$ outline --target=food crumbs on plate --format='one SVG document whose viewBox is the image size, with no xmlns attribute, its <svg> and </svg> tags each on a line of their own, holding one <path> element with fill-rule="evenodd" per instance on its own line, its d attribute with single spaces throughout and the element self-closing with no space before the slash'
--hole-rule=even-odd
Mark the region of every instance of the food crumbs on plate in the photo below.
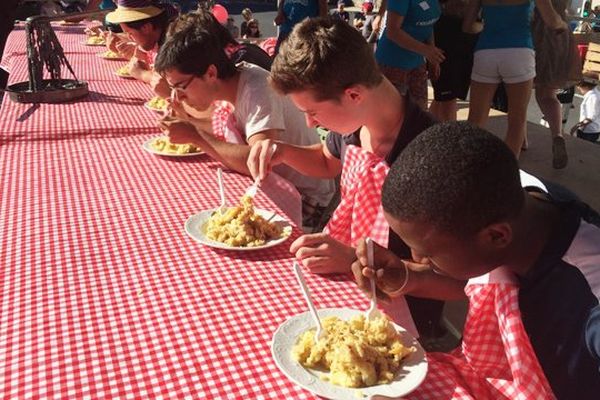
<svg viewBox="0 0 600 400">
<path fill-rule="evenodd" d="M 302 365 L 309 368 L 322 368 L 330 372 L 327 380 L 332 384 L 346 387 L 357 388 L 390 383 L 401 367 L 402 360 L 417 350 L 415 347 L 407 347 L 402 344 L 402 338 L 387 317 L 380 317 L 368 320 L 363 314 L 352 317 L 348 322 L 334 316 L 323 318 L 322 322 L 327 335 L 315 344 L 315 332 L 314 328 L 300 335 L 297 342 L 292 349 L 292 357 Z"/>
<path fill-rule="evenodd" d="M 357 390 L 355 391 L 355 395 L 357 398 L 361 398 L 365 397 L 365 396 L 362 390 Z"/>
</svg>

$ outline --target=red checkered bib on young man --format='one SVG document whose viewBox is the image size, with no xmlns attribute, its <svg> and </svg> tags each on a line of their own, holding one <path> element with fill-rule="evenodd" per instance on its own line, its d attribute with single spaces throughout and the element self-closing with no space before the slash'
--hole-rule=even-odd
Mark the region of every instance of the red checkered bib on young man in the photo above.
<svg viewBox="0 0 600 400">
<path fill-rule="evenodd" d="M 383 183 L 390 168 L 384 159 L 357 146 L 349 145 L 346 150 L 341 177 L 341 201 L 324 230 L 334 238 L 350 246 L 355 247 L 361 238 L 369 237 L 383 247 L 387 247 L 389 238 L 389 225 L 384 217 L 381 202 L 381 195 Z M 388 303 L 379 305 L 392 320 L 399 323 L 413 335 L 418 335 L 404 296 L 398 296 Z"/>
<path fill-rule="evenodd" d="M 462 348 L 450 354 L 438 353 L 428 353 L 429 371 L 425 380 L 419 388 L 407 398 L 423 400 L 432 399 L 441 400 L 447 399 L 460 400 L 466 399 L 489 400 L 507 399 L 514 400 L 542 400 L 555 398 L 536 356 L 522 322 L 518 301 L 519 287 L 512 273 L 504 268 L 499 268 L 486 275 L 469 280 L 465 290 L 470 302 L 463 337 Z"/>
<path fill-rule="evenodd" d="M 389 166 L 384 159 L 357 146 L 347 145 L 340 182 L 341 190 L 341 201 L 324 230 L 334 238 L 350 246 L 355 247 L 361 238 L 369 237 L 381 246 L 387 247 L 389 236 L 389 226 L 384 217 L 381 202 L 381 195 L 383 183 L 389 170 Z"/>
</svg>

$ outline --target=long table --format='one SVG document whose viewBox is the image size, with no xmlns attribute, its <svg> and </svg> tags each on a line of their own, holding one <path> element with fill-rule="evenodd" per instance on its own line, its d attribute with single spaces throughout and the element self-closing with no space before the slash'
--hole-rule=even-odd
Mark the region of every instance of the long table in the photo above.
<svg viewBox="0 0 600 400">
<path fill-rule="evenodd" d="M 0 367 L 0 398 L 94 399 L 99 398 L 244 398 L 299 399 L 314 398 L 280 373 L 270 354 L 270 342 L 275 329 L 285 320 L 307 309 L 291 268 L 293 259 L 287 248 L 300 231 L 295 224 L 293 235 L 285 244 L 266 250 L 235 252 L 203 247 L 187 237 L 182 228 L 186 219 L 198 211 L 215 207 L 219 203 L 215 171 L 220 165 L 205 156 L 182 159 L 163 159 L 142 151 L 141 143 L 159 133 L 154 123 L 155 116 L 140 105 L 152 95 L 142 83 L 121 80 L 109 74 L 119 64 L 94 57 L 102 48 L 82 46 L 82 27 L 75 33 L 71 30 L 57 33 L 73 66 L 90 84 L 92 94 L 81 101 L 65 104 L 24 105 L 13 103 L 5 95 L 0 110 Z M 326 278 L 306 273 L 317 307 L 368 308 L 368 300 L 346 276 Z M 275 178 L 256 196 L 256 205 L 297 221 L 300 210 L 299 195 L 287 181 Z M 12 33 L 3 60 L 11 72 L 10 82 L 25 80 L 22 31 Z M 249 178 L 229 171 L 224 176 L 229 204 L 237 201 L 251 183 Z"/>
</svg>

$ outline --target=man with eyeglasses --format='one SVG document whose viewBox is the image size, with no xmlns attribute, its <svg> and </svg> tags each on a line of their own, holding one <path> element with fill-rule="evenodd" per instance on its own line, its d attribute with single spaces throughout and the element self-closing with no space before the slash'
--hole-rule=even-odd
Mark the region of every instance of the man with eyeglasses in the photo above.
<svg viewBox="0 0 600 400">
<path fill-rule="evenodd" d="M 179 110 L 182 103 L 198 112 L 206 110 L 216 101 L 227 101 L 235 107 L 227 122 L 226 133 L 227 141 L 223 141 L 187 122 L 166 117 L 159 124 L 173 143 L 191 143 L 201 148 L 212 157 L 235 171 L 250 175 L 246 162 L 252 144 L 265 139 L 278 140 L 301 146 L 319 145 L 319 138 L 315 129 L 307 127 L 303 115 L 290 100 L 276 93 L 269 85 L 267 71 L 253 64 L 242 62 L 236 65 L 210 31 L 193 26 L 185 26 L 173 33 L 161 47 L 154 66 L 155 70 L 164 77 L 172 91 L 171 100 L 174 108 Z M 336 190 L 333 180 L 308 177 L 286 166 L 277 166 L 273 170 L 295 185 L 302 196 L 303 204 L 303 226 L 309 231 L 319 228 L 323 222 L 322 215 Z"/>
</svg>

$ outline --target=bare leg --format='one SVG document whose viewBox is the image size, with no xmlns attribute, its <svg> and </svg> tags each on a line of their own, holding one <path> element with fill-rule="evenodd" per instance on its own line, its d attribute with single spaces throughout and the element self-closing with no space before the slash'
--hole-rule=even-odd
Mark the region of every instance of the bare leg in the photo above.
<svg viewBox="0 0 600 400">
<path fill-rule="evenodd" d="M 544 116 L 544 118 L 548 123 L 552 137 L 563 136 L 562 125 L 562 112 L 560 103 L 557 98 L 555 89 L 540 85 L 536 85 L 535 95 L 537 103 Z"/>
<path fill-rule="evenodd" d="M 533 84 L 533 80 L 511 84 L 505 84 L 508 100 L 508 126 L 505 141 L 518 158 L 525 139 L 527 128 L 527 110 L 531 94 Z"/>
<path fill-rule="evenodd" d="M 541 85 L 536 85 L 536 100 L 540 109 L 544 113 L 544 118 L 548 123 L 552 138 L 553 167 L 557 169 L 565 168 L 568 162 L 568 157 L 563 135 L 562 112 L 560 103 L 557 98 L 555 89 Z"/>
<path fill-rule="evenodd" d="M 491 106 L 491 102 L 497 88 L 498 84 L 494 84 L 477 82 L 472 80 L 471 84 L 469 104 L 469 110 L 468 121 L 480 127 L 484 127 L 487 122 L 489 115 L 489 111 Z"/>
<path fill-rule="evenodd" d="M 433 100 L 430 106 L 429 112 L 438 120 L 441 121 L 456 121 L 457 117 L 457 99 L 451 99 L 453 100 L 441 101 Z"/>
</svg>

